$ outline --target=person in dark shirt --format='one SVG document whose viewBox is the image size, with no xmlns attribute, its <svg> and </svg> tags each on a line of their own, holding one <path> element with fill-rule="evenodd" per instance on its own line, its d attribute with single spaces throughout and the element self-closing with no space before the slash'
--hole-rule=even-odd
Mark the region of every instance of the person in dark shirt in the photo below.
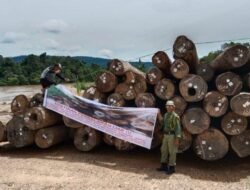
<svg viewBox="0 0 250 190">
<path fill-rule="evenodd" d="M 62 80 L 63 81 L 69 82 L 68 81 L 70 80 L 66 78 L 65 78 L 60 74 L 62 69 L 62 67 L 60 63 L 58 63 L 53 66 L 48 67 L 45 69 L 43 71 L 40 78 L 40 85 L 41 83 L 43 90 L 42 88 L 43 93 L 47 87 L 48 89 L 51 85 L 55 85 L 57 84 L 55 79 L 56 77 Z"/>
</svg>

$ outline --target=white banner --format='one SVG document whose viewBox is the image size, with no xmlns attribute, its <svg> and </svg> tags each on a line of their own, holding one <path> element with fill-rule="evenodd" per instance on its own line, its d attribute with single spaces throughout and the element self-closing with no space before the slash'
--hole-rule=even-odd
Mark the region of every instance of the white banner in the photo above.
<svg viewBox="0 0 250 190">
<path fill-rule="evenodd" d="M 158 110 L 157 108 L 142 108 L 120 107 L 114 107 L 103 104 L 74 95 L 62 85 L 57 85 L 50 88 L 46 90 L 43 106 L 47 108 L 60 114 L 86 125 L 102 132 L 131 143 L 150 149 L 154 131 Z"/>
</svg>

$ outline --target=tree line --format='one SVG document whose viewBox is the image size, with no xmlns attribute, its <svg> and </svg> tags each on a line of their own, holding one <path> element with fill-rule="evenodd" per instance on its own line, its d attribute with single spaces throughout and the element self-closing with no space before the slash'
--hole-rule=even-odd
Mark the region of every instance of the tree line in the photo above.
<svg viewBox="0 0 250 190">
<path fill-rule="evenodd" d="M 30 85 L 39 84 L 41 72 L 47 67 L 56 63 L 61 63 L 63 67 L 63 75 L 73 81 L 78 83 L 93 82 L 98 73 L 104 69 L 99 65 L 94 63 L 92 64 L 88 64 L 81 60 L 68 56 L 49 56 L 45 53 L 38 56 L 33 54 L 29 55 L 23 60 L 19 63 L 16 63 L 13 59 L 9 58 L 5 58 L 0 55 L 0 86 L 23 85 Z M 220 50 L 210 52 L 199 60 L 203 63 L 209 63 L 225 49 L 239 43 L 229 42 L 231 43 L 226 43 L 222 45 Z M 146 70 L 145 65 L 140 60 L 136 66 L 136 67 L 145 72 Z M 250 48 L 250 43 L 241 43 L 249 48 Z"/>
<path fill-rule="evenodd" d="M 28 55 L 24 60 L 17 64 L 13 59 L 9 58 L 4 58 L 0 54 L 0 86 L 21 85 L 28 85 L 39 84 L 40 78 L 41 73 L 46 67 L 54 65 L 56 63 L 61 63 L 63 68 L 62 74 L 67 78 L 68 78 L 72 81 L 77 82 L 84 82 L 93 81 L 94 75 L 103 69 L 99 65 L 95 64 L 87 64 L 80 60 L 73 58 L 69 56 L 49 56 L 44 53 L 38 56 L 36 55 Z"/>
</svg>

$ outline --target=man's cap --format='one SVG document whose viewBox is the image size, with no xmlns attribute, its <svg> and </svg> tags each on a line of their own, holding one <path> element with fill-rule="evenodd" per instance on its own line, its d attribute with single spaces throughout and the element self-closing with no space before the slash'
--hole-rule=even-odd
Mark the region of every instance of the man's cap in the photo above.
<svg viewBox="0 0 250 190">
<path fill-rule="evenodd" d="M 170 100 L 169 99 L 166 103 L 166 106 L 175 106 L 174 102 Z"/>
</svg>

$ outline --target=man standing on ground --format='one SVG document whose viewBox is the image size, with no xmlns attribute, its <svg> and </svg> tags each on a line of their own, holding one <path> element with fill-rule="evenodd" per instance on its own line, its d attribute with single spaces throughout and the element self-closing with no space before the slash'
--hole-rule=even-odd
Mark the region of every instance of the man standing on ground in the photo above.
<svg viewBox="0 0 250 190">
<path fill-rule="evenodd" d="M 164 135 L 161 148 L 161 167 L 156 169 L 159 171 L 164 171 L 168 174 L 172 174 L 175 172 L 176 160 L 176 156 L 181 136 L 181 132 L 180 119 L 178 115 L 174 112 L 175 110 L 175 106 L 173 101 L 167 101 L 166 105 L 167 113 L 166 112 L 164 116 L 163 131 Z"/>
<path fill-rule="evenodd" d="M 43 89 L 41 90 L 44 92 L 46 88 L 50 87 L 51 85 L 55 85 L 57 84 L 55 80 L 55 77 L 57 77 L 61 79 L 63 81 L 64 81 L 68 82 L 70 80 L 66 78 L 65 78 L 60 74 L 62 69 L 62 67 L 60 63 L 58 63 L 53 66 L 48 67 L 44 70 L 43 71 L 40 78 L 40 84 L 41 84 Z"/>
</svg>

